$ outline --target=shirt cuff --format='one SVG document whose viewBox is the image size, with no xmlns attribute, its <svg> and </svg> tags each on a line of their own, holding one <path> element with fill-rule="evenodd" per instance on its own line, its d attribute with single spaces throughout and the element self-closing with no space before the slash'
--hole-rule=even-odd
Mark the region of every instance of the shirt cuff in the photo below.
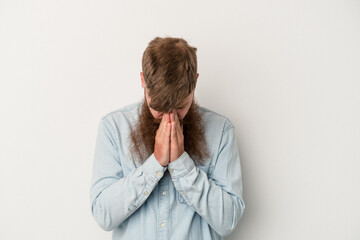
<svg viewBox="0 0 360 240">
<path fill-rule="evenodd" d="M 154 153 L 152 153 L 148 159 L 142 164 L 142 168 L 146 175 L 149 176 L 153 183 L 154 186 L 162 177 L 167 168 L 167 166 L 163 167 L 154 156 Z"/>
<path fill-rule="evenodd" d="M 176 160 L 172 162 L 171 162 L 167 165 L 168 167 L 169 172 L 171 176 L 171 178 L 177 178 L 181 177 L 185 175 L 192 170 L 195 166 L 195 165 L 193 161 L 190 157 L 188 153 L 185 150 L 184 153 Z"/>
</svg>

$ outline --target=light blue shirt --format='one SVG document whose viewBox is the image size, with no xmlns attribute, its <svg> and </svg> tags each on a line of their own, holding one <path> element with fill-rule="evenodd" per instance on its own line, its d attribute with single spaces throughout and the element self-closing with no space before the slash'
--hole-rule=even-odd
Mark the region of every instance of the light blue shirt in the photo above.
<svg viewBox="0 0 360 240">
<path fill-rule="evenodd" d="M 107 231 L 112 231 L 112 240 L 161 240 L 166 239 L 181 240 L 221 239 L 233 231 L 243 214 L 245 207 L 243 196 L 241 165 L 233 124 L 226 117 L 200 106 L 199 110 L 203 115 L 208 150 L 211 156 L 204 165 L 197 165 L 190 157 L 186 151 L 176 160 L 163 167 L 156 159 L 153 154 L 141 165 L 135 164 L 130 157 L 128 136 L 138 117 L 138 113 L 142 102 L 137 102 L 110 112 L 101 118 L 98 128 L 93 167 L 93 173 L 90 191 L 91 212 L 99 226 Z"/>
</svg>

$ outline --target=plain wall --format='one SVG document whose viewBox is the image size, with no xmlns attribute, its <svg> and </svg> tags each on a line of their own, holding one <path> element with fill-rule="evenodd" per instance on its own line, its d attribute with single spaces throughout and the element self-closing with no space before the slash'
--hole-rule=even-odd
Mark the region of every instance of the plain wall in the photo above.
<svg viewBox="0 0 360 240">
<path fill-rule="evenodd" d="M 111 233 L 103 231 L 96 223 L 90 212 L 89 191 L 97 127 L 101 117 L 111 111 L 142 99 L 144 93 L 140 83 L 141 57 L 149 41 L 158 36 L 182 37 L 197 48 L 199 76 L 195 96 L 199 104 L 228 117 L 235 124 L 243 174 L 245 212 L 236 229 L 225 239 L 268 240 L 356 240 L 360 239 L 360 40 L 360 2 L 343 0 L 293 1 L 265 1 L 92 1 L 31 1 L 1 0 L 0 5 L 0 145 L 0 239 L 111 239 Z"/>
</svg>

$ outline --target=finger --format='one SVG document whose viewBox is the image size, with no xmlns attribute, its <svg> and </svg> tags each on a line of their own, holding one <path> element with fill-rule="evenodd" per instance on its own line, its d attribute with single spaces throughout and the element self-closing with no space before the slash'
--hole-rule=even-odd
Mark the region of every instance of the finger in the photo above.
<svg viewBox="0 0 360 240">
<path fill-rule="evenodd" d="M 172 122 L 171 125 L 171 141 L 175 141 L 176 137 L 176 133 L 175 122 Z"/>
<path fill-rule="evenodd" d="M 174 116 L 174 112 L 171 112 L 170 115 L 170 121 L 171 123 L 175 121 Z"/>
<path fill-rule="evenodd" d="M 176 117 L 175 115 L 176 121 L 175 120 L 178 131 L 182 131 L 181 125 L 182 125 L 180 122 L 178 114 L 176 112 Z"/>
<path fill-rule="evenodd" d="M 166 114 L 163 114 L 163 115 L 161 123 L 162 123 L 164 128 L 166 128 L 166 124 L 170 121 L 168 121 L 169 117 L 168 114 L 164 113 Z"/>
<path fill-rule="evenodd" d="M 166 120 L 166 116 L 164 114 L 162 118 L 159 126 L 158 129 L 160 132 L 159 134 L 163 134 L 166 133 L 166 122 L 167 124 Z"/>
<path fill-rule="evenodd" d="M 176 129 L 177 134 L 176 134 L 179 139 L 180 139 L 183 134 L 183 126 L 180 124 L 179 123 L 177 130 Z"/>
<path fill-rule="evenodd" d="M 171 134 L 171 123 L 166 123 L 166 135 L 167 139 L 169 139 Z"/>
<path fill-rule="evenodd" d="M 165 123 L 164 125 L 165 120 L 165 116 L 163 115 L 160 122 L 158 129 L 158 131 L 163 131 L 165 128 L 164 129 L 165 125 L 164 127 Z"/>
<path fill-rule="evenodd" d="M 176 125 L 180 125 L 179 116 L 178 118 L 178 114 L 175 110 L 174 114 L 174 118 L 176 123 Z"/>
</svg>

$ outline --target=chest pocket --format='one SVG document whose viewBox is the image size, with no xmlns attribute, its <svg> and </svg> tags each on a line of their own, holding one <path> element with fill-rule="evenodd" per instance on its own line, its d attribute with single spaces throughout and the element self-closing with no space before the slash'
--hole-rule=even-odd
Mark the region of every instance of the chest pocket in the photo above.
<svg viewBox="0 0 360 240">
<path fill-rule="evenodd" d="M 204 165 L 199 165 L 195 167 L 199 168 L 199 171 L 202 171 L 206 173 L 209 179 L 210 175 L 211 176 L 214 166 L 211 164 L 208 164 Z M 178 202 L 182 204 L 186 204 L 186 202 L 182 195 L 182 194 L 177 191 L 176 190 L 177 200 Z"/>
</svg>

